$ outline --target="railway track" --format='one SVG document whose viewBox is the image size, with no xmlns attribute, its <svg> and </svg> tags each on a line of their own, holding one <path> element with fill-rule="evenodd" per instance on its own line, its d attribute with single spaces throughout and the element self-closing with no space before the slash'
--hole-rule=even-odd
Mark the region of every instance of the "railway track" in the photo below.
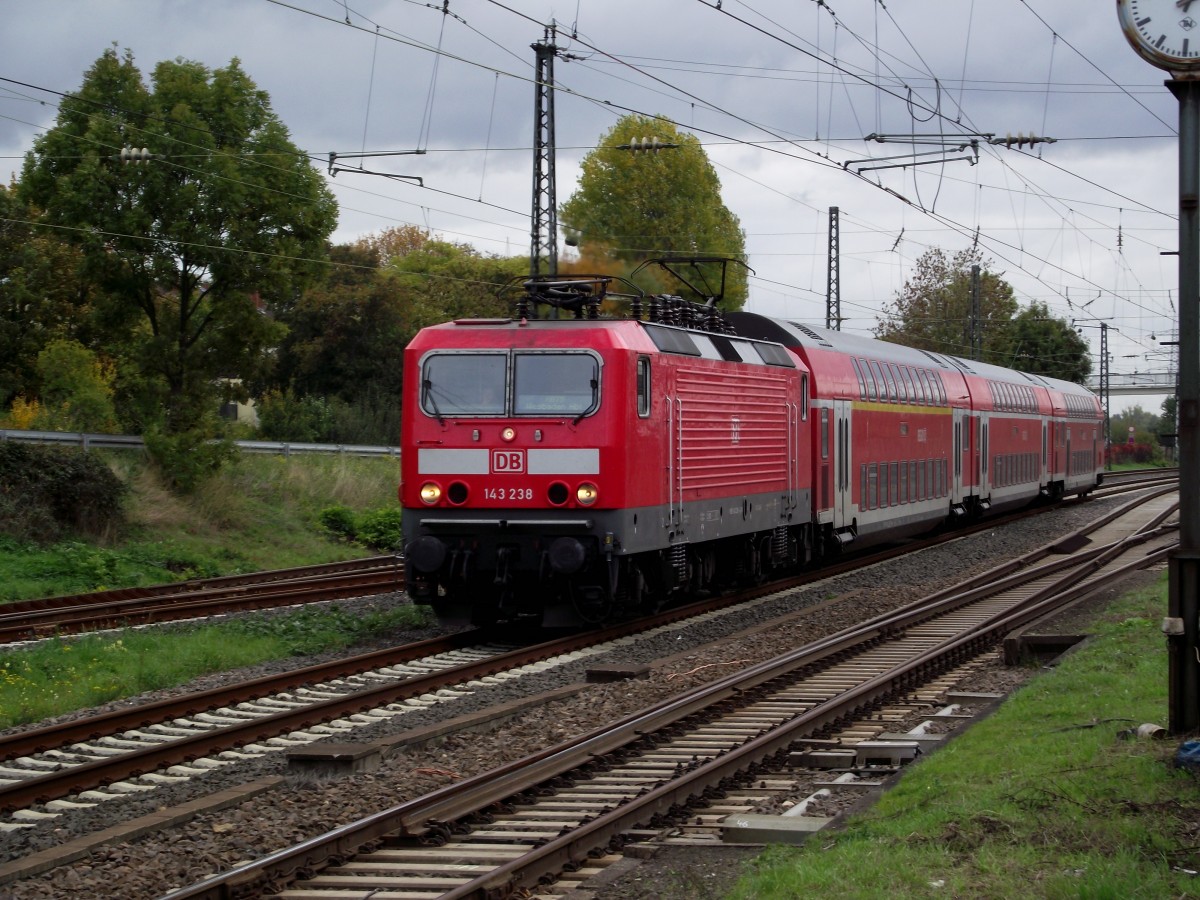
<svg viewBox="0 0 1200 900">
<path fill-rule="evenodd" d="M 326 601 L 404 590 L 403 560 L 398 556 L 386 555 L 342 562 L 175 583 L 144 588 L 131 588 L 0 604 L 0 644 L 93 630 L 131 626 L 313 602 Z"/>
<path fill-rule="evenodd" d="M 400 591 L 404 589 L 403 558 L 397 555 L 385 555 L 350 561 L 175 583 L 142 588 L 130 588 L 0 604 L 0 645 L 82 632 L 172 621 Z M 1107 484 L 1096 492 L 1099 497 L 1178 481 L 1176 470 L 1148 469 L 1109 474 Z M 974 527 L 981 528 L 998 525 L 1010 517 L 990 519 Z M 969 533 L 969 529 L 957 529 L 944 537 Z"/>
<path fill-rule="evenodd" d="M 496 643 L 480 632 L 469 632 L 363 655 L 240 684 L 6 736 L 0 736 L 0 810 L 10 815 L 0 822 L 0 830 L 34 826 L 41 821 L 166 784 L 256 756 L 284 752 L 308 742 L 353 734 L 354 729 L 471 692 L 482 680 L 504 677 L 535 664 L 550 666 L 575 659 L 579 653 L 598 653 L 615 641 L 810 582 L 912 551 L 912 544 L 842 561 L 837 565 L 760 588 L 673 609 L 652 618 L 528 647 Z M 952 539 L 962 531 L 932 540 Z M 978 527 L 994 527 L 994 520 Z"/>
<path fill-rule="evenodd" d="M 270 895 L 296 900 L 383 896 L 446 898 L 529 896 L 542 885 L 624 845 L 632 835 L 663 831 L 765 772 L 776 771 L 805 740 L 843 736 L 851 757 L 883 703 L 911 704 L 912 695 L 995 647 L 1006 633 L 1128 572 L 1164 558 L 1175 543 L 1169 520 L 1174 504 L 1169 488 L 1130 503 L 1081 532 L 946 591 L 749 668 L 508 765 L 446 787 L 169 895 L 169 899 Z"/>
</svg>

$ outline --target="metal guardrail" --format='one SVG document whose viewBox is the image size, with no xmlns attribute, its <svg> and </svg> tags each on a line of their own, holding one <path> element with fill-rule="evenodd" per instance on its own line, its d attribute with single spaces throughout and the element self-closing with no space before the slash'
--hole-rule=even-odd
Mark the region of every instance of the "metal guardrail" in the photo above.
<svg viewBox="0 0 1200 900">
<path fill-rule="evenodd" d="M 140 436 L 6 429 L 0 429 L 0 441 L 16 441 L 81 447 L 85 450 L 94 449 L 142 449 L 145 443 Z M 330 454 L 341 454 L 366 457 L 383 456 L 400 457 L 399 446 L 383 446 L 286 442 L 248 441 L 233 441 L 242 452 L 284 455 L 321 453 Z"/>
</svg>

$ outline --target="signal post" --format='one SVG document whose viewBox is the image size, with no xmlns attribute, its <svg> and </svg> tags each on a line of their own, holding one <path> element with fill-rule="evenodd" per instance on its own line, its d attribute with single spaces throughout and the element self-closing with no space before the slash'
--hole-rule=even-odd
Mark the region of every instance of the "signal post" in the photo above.
<svg viewBox="0 0 1200 900">
<path fill-rule="evenodd" d="M 1180 494 L 1180 542 L 1169 564 L 1168 614 L 1163 623 L 1169 646 L 1169 725 L 1171 734 L 1184 735 L 1200 731 L 1200 476 L 1200 79 L 1200 21 L 1189 12 L 1194 0 L 1117 0 L 1118 18 L 1128 42 L 1141 57 L 1172 76 L 1165 84 L 1179 102 L 1179 381 L 1178 410 Z"/>
</svg>

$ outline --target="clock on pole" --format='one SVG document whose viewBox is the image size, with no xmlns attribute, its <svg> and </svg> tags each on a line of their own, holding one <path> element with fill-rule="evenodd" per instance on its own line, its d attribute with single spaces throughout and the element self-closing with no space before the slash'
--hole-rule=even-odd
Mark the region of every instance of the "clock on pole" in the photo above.
<svg viewBox="0 0 1200 900">
<path fill-rule="evenodd" d="M 1178 290 L 1179 350 L 1179 377 L 1177 399 L 1179 441 L 1179 543 L 1169 560 L 1167 616 L 1162 623 L 1168 646 L 1168 696 L 1170 733 L 1180 735 L 1200 733 L 1200 0 L 1116 0 L 1123 32 L 1136 52 L 1146 61 L 1170 73 L 1166 85 L 1179 104 L 1178 154 L 1179 162 Z"/>
<path fill-rule="evenodd" d="M 1150 63 L 1173 74 L 1200 73 L 1200 2 L 1196 0 L 1117 0 L 1118 14 L 1124 34 L 1137 53 Z"/>
</svg>

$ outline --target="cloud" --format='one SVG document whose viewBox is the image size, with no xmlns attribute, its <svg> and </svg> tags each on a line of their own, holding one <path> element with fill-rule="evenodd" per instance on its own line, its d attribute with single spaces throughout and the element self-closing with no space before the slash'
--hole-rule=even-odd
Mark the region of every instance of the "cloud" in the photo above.
<svg viewBox="0 0 1200 900">
<path fill-rule="evenodd" d="M 583 156 L 626 110 L 669 116 L 703 140 L 722 180 L 726 202 L 747 232 L 753 308 L 824 321 L 828 208 L 841 208 L 841 294 L 851 328 L 868 331 L 926 248 L 958 251 L 978 238 L 1023 301 L 1044 300 L 1056 314 L 1071 316 L 1067 298 L 1102 295 L 1089 312 L 1111 321 L 1114 359 L 1145 352 L 1172 329 L 1173 258 L 1159 255 L 1175 246 L 1177 106 L 1155 71 L 1127 47 L 1111 8 L 1099 14 L 1091 0 L 1006 0 L 984 5 L 920 0 L 900 4 L 758 2 L 679 0 L 581 0 L 566 7 L 545 2 L 450 3 L 448 16 L 424 2 L 297 0 L 291 7 L 262 0 L 212 0 L 202 3 L 76 0 L 65 15 L 49 15 L 36 4 L 13 4 L 0 37 L 0 88 L 0 165 L 16 172 L 35 135 L 54 122 L 56 97 L 12 82 L 69 92 L 110 43 L 130 48 L 147 77 L 157 60 L 185 57 L 219 68 L 237 56 L 300 144 L 322 169 L 329 152 L 426 149 L 426 155 L 375 159 L 366 167 L 423 177 L 426 188 L 345 172 L 331 182 L 342 208 L 338 239 L 411 222 L 492 253 L 521 253 L 528 245 L 534 101 L 532 48 L 553 18 L 562 55 L 555 63 L 558 201 L 569 197 Z M 941 159 L 963 154 L 900 136 L 975 133 L 1049 135 L 1059 142 L 1019 150 L 979 143 L 979 164 Z M 887 157 L 897 167 L 855 173 L 866 157 Z M 870 134 L 890 135 L 886 143 L 863 140 Z"/>
</svg>

